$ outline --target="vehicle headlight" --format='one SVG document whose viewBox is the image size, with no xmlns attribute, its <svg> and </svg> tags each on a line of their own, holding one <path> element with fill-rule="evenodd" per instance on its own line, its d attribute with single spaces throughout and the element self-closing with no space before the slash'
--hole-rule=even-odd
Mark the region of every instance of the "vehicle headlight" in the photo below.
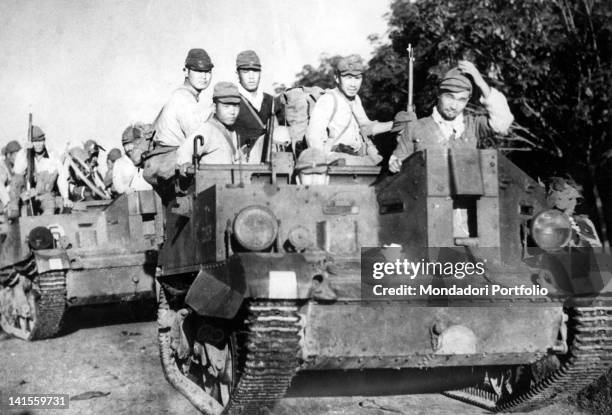
<svg viewBox="0 0 612 415">
<path fill-rule="evenodd" d="M 270 247 L 277 237 L 278 229 L 278 222 L 275 216 L 271 210 L 263 206 L 253 205 L 245 208 L 240 211 L 236 217 L 233 224 L 233 229 L 234 235 L 238 243 L 243 247 L 252 251 L 260 251 Z"/>
<path fill-rule="evenodd" d="M 554 251 L 566 245 L 570 240 L 572 232 L 572 225 L 568 216 L 564 213 L 557 210 L 547 210 L 536 215 L 532 222 L 531 229 L 533 239 L 539 247 L 547 251 Z"/>
</svg>

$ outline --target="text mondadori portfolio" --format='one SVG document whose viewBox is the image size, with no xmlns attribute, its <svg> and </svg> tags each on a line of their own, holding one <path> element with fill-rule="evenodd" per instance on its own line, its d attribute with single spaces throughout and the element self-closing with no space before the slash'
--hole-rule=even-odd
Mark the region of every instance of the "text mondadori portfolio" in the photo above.
<svg viewBox="0 0 612 415">
<path fill-rule="evenodd" d="M 548 289 L 537 285 L 518 285 L 508 287 L 496 284 L 485 285 L 476 287 L 471 285 L 463 286 L 458 286 L 454 285 L 446 287 L 435 287 L 430 284 L 416 285 L 418 286 L 402 284 L 396 287 L 386 287 L 379 284 L 373 286 L 373 294 L 377 296 L 506 296 L 510 297 L 517 296 L 546 296 L 548 293 Z"/>
</svg>

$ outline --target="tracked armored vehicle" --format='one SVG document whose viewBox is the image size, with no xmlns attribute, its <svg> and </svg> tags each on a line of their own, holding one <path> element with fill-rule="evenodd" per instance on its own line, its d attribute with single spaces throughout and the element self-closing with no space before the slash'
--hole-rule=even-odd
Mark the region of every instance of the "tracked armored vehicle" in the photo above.
<svg viewBox="0 0 612 415">
<path fill-rule="evenodd" d="M 166 211 L 166 228 L 159 260 L 159 345 L 166 378 L 205 414 L 262 414 L 284 395 L 297 372 L 331 369 L 350 370 L 432 368 L 472 374 L 460 386 L 440 384 L 440 391 L 494 411 L 529 410 L 549 403 L 552 399 L 578 390 L 605 372 L 612 363 L 612 294 L 610 257 L 591 252 L 579 266 L 564 263 L 564 255 L 551 267 L 549 253 L 559 252 L 571 232 L 571 223 L 546 209 L 544 189 L 502 155 L 492 150 L 417 152 L 405 161 L 399 174 L 381 181 L 379 167 L 328 167 L 329 185 L 292 185 L 293 166 L 289 154 L 273 153 L 272 163 L 257 165 L 196 165 L 193 188 Z M 499 298 L 468 296 L 455 302 L 422 296 L 398 296 L 379 301 L 366 295 L 368 276 L 362 275 L 362 249 L 366 247 L 399 247 L 405 257 L 414 261 L 432 260 L 430 247 L 461 249 L 484 265 L 484 274 L 464 279 L 474 286 L 537 286 L 546 289 L 546 295 Z M 420 281 L 433 281 L 435 276 L 422 275 Z M 580 278 L 573 278 L 572 271 L 582 271 Z M 432 372 L 421 370 L 424 379 Z"/>
<path fill-rule="evenodd" d="M 161 203 L 153 191 L 144 191 L 122 196 L 115 200 L 102 200 L 77 203 L 77 209 L 70 213 L 38 216 L 27 216 L 25 208 L 21 217 L 12 222 L 4 222 L 0 226 L 0 325 L 5 332 L 26 340 L 37 340 L 54 336 L 61 330 L 68 307 L 123 301 L 155 299 L 154 282 L 158 237 L 162 230 Z"/>
</svg>

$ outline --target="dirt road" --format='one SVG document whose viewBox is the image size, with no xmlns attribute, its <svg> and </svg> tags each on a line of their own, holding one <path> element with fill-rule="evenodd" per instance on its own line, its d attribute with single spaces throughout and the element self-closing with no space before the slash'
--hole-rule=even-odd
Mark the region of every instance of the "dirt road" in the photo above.
<svg viewBox="0 0 612 415">
<path fill-rule="evenodd" d="M 76 313 L 72 318 L 72 331 L 58 338 L 32 343 L 28 343 L 0 334 L 0 392 L 5 398 L 8 393 L 62 393 L 71 395 L 70 408 L 66 410 L 13 411 L 0 407 L 0 413 L 15 414 L 131 414 L 168 414 L 197 415 L 197 411 L 163 379 L 156 341 L 156 323 L 152 321 L 138 322 L 126 322 L 124 318 L 110 318 L 106 315 L 93 318 Z M 454 414 L 478 414 L 484 411 L 437 394 L 418 394 L 414 395 L 375 397 L 294 397 L 282 399 L 276 410 L 279 415 L 309 415 L 324 414 L 341 415 Z M 531 414 L 537 415 L 554 415 L 587 414 L 565 403 L 559 403 Z"/>
</svg>

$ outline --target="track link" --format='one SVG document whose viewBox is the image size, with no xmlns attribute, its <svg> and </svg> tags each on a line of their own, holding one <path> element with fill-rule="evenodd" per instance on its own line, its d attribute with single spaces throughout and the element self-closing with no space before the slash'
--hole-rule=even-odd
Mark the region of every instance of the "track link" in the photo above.
<svg viewBox="0 0 612 415">
<path fill-rule="evenodd" d="M 15 265 L 14 270 L 17 274 L 31 281 L 32 285 L 27 295 L 31 298 L 30 308 L 34 307 L 31 313 L 34 317 L 29 328 L 20 328 L 9 326 L 4 327 L 7 332 L 21 339 L 30 341 L 51 338 L 61 330 L 66 308 L 66 278 L 65 271 L 51 271 L 40 274 L 38 273 L 34 256 L 30 255 L 27 259 Z"/>
<path fill-rule="evenodd" d="M 235 380 L 227 406 L 223 408 L 202 389 L 180 372 L 172 354 L 170 334 L 160 326 L 159 338 L 160 352 L 166 376 L 170 383 L 193 403 L 201 412 L 211 415 L 252 415 L 269 414 L 277 401 L 284 396 L 298 367 L 299 335 L 300 328 L 297 304 L 291 301 L 250 300 L 245 304 L 247 316 L 241 329 L 237 331 L 236 372 Z M 159 298 L 160 315 L 169 307 L 161 288 Z"/>
<path fill-rule="evenodd" d="M 612 367 L 612 299 L 598 299 L 590 301 L 586 300 L 569 309 L 569 317 L 568 332 L 572 341 L 569 352 L 565 357 L 561 367 L 539 382 L 529 390 L 517 396 L 504 401 L 496 402 L 494 394 L 478 387 L 472 387 L 456 391 L 444 392 L 447 396 L 484 408 L 493 412 L 525 412 L 534 410 L 551 404 L 553 400 L 577 394 L 582 389 L 592 383 Z"/>
</svg>

